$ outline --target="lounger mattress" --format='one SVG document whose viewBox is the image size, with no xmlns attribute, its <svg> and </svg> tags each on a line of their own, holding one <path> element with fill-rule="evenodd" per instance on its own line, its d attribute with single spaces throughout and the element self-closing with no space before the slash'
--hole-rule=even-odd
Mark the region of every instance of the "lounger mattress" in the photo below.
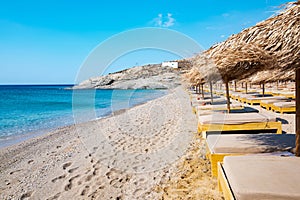
<svg viewBox="0 0 300 200">
<path fill-rule="evenodd" d="M 206 141 L 211 153 L 220 153 L 218 154 L 233 153 L 243 154 L 252 153 L 265 153 L 285 151 L 290 150 L 295 147 L 295 134 L 235 134 L 225 135 L 219 134 L 221 135 L 208 135 Z"/>
<path fill-rule="evenodd" d="M 224 158 L 224 162 L 223 167 L 229 183 L 234 195 L 237 200 L 269 199 L 276 200 L 300 200 L 300 192 L 299 188 L 300 182 L 300 175 L 299 170 L 300 162 L 300 158 L 296 157 L 268 156 L 229 156 Z"/>
<path fill-rule="evenodd" d="M 206 124 L 232 124 L 230 125 L 239 124 L 251 123 L 268 122 L 274 122 L 276 121 L 276 117 L 275 116 L 260 114 L 262 113 L 228 113 L 230 114 L 216 113 L 218 114 L 206 115 L 202 116 L 198 116 L 198 122 L 203 125 Z"/>
</svg>

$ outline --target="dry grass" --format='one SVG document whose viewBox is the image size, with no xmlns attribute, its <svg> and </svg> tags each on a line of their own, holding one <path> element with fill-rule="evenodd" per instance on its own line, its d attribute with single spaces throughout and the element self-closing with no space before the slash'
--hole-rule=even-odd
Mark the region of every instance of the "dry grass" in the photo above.
<svg viewBox="0 0 300 200">
<path fill-rule="evenodd" d="M 177 168 L 170 177 L 172 178 L 162 183 L 156 188 L 157 192 L 162 193 L 161 200 L 177 200 L 181 199 L 188 200 L 196 200 L 201 199 L 210 200 L 208 199 L 214 200 L 223 199 L 217 188 L 217 183 L 216 179 L 212 178 L 210 168 L 209 161 L 205 159 L 205 148 L 204 141 L 200 141 L 199 139 L 195 139 L 192 148 L 188 153 L 181 161 L 178 165 Z"/>
</svg>

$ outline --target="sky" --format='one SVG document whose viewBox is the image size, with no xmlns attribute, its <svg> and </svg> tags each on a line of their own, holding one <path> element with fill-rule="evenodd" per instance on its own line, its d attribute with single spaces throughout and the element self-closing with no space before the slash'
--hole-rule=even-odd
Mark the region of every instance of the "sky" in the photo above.
<svg viewBox="0 0 300 200">
<path fill-rule="evenodd" d="M 148 27 L 153 27 L 176 31 L 189 37 L 199 44 L 203 50 L 207 49 L 212 45 L 225 40 L 230 36 L 274 15 L 280 10 L 279 6 L 287 2 L 286 0 L 253 0 L 249 1 L 235 0 L 226 1 L 214 0 L 131 0 L 127 1 L 121 0 L 102 1 L 98 0 L 73 1 L 69 0 L 13 0 L 0 2 L 0 84 L 61 84 L 74 83 L 81 67 L 92 51 L 100 44 L 119 34 L 130 30 Z M 178 59 L 182 57 L 171 52 L 162 51 L 158 49 L 142 49 L 121 55 L 106 67 L 105 74 L 130 67 L 159 62 Z M 118 46 L 113 46 L 108 50 L 113 51 Z"/>
</svg>

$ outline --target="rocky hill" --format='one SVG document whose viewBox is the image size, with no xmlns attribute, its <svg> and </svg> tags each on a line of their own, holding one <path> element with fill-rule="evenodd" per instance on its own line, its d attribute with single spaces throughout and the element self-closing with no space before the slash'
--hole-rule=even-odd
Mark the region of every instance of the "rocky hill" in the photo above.
<svg viewBox="0 0 300 200">
<path fill-rule="evenodd" d="M 109 74 L 108 75 L 92 78 L 84 81 L 78 85 L 73 87 L 73 89 L 87 89 L 91 88 L 102 89 L 167 89 L 174 88 L 181 84 L 181 77 L 182 69 L 175 69 L 171 67 L 162 67 L 161 64 L 156 64 L 150 65 L 136 67 Z"/>
</svg>

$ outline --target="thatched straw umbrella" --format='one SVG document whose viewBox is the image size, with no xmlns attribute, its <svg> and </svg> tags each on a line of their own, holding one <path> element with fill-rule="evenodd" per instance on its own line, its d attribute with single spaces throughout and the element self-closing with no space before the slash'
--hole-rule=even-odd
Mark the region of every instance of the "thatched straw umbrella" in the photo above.
<svg viewBox="0 0 300 200">
<path fill-rule="evenodd" d="M 201 75 L 201 76 L 202 83 L 208 82 L 210 86 L 211 99 L 211 103 L 213 103 L 213 99 L 212 82 L 215 81 L 221 80 L 221 77 L 216 66 L 212 60 L 204 53 L 200 53 L 193 58 L 192 62 L 193 68 L 197 70 Z"/>
<path fill-rule="evenodd" d="M 294 4 L 290 4 L 282 13 L 275 17 L 265 20 L 250 28 L 244 30 L 240 33 L 232 36 L 225 41 L 212 47 L 206 52 L 214 61 L 223 77 L 224 77 L 230 80 L 237 79 L 242 79 L 249 76 L 258 71 L 269 69 L 275 69 L 279 67 L 283 70 L 291 68 L 298 67 L 300 63 L 299 56 L 300 58 L 300 33 L 299 29 L 300 23 L 300 7 L 298 2 Z"/>
<path fill-rule="evenodd" d="M 265 83 L 271 83 L 279 81 L 286 81 L 295 80 L 295 69 L 283 70 L 279 68 L 274 70 L 269 70 L 261 71 L 246 79 L 250 82 L 254 84 L 260 84 L 264 82 Z"/>
<path fill-rule="evenodd" d="M 278 68 L 274 70 L 270 70 L 260 71 L 252 76 L 246 79 L 247 81 L 253 84 L 263 84 L 263 85 L 267 83 L 277 83 L 277 87 L 276 87 L 278 90 L 278 85 L 279 81 L 281 81 L 283 82 L 295 80 L 295 70 L 293 69 L 282 70 L 281 68 Z"/>
<path fill-rule="evenodd" d="M 270 55 L 267 51 L 262 49 L 259 45 L 248 44 L 242 41 L 234 44 L 228 45 L 226 41 L 218 45 L 212 47 L 204 53 L 197 55 L 194 59 L 193 66 L 197 67 L 206 82 L 222 80 L 225 82 L 227 100 L 227 104 L 228 112 L 230 112 L 230 108 L 229 87 L 228 85 L 229 81 L 237 79 L 242 79 L 251 73 L 255 72 L 259 69 L 269 67 L 277 62 L 274 56 Z"/>
<path fill-rule="evenodd" d="M 297 107 L 296 112 L 296 156 L 300 156 L 300 74 L 300 1 L 295 3 L 291 3 L 278 15 L 268 19 L 250 28 L 244 30 L 240 33 L 232 36 L 225 41 L 212 47 L 204 53 L 212 60 L 221 76 L 228 88 L 228 81 L 236 79 L 239 80 L 250 77 L 254 73 L 258 71 L 277 69 L 283 71 L 293 69 L 297 69 L 296 74 L 296 103 Z M 227 97 L 230 92 L 227 91 Z"/>
<path fill-rule="evenodd" d="M 183 77 L 186 81 L 195 86 L 196 86 L 196 93 L 198 93 L 198 90 L 202 95 L 203 99 L 204 98 L 203 85 L 204 83 L 200 73 L 199 70 L 194 67 L 189 71 L 189 72 L 183 75 Z M 201 93 L 200 91 L 200 85 L 201 87 Z"/>
</svg>

